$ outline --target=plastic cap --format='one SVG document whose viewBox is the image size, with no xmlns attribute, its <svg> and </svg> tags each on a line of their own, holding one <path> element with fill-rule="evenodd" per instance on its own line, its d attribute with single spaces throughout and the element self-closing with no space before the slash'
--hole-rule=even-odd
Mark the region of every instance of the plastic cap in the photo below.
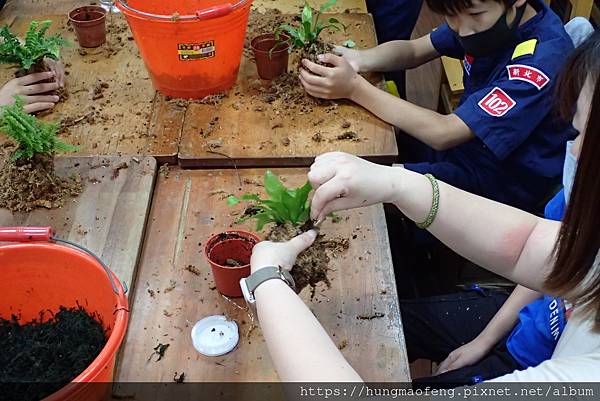
<svg viewBox="0 0 600 401">
<path fill-rule="evenodd" d="M 200 353 L 207 356 L 220 356 L 226 354 L 235 348 L 239 340 L 238 325 L 233 321 L 227 320 L 225 316 L 221 315 L 214 315 L 202 319 L 196 323 L 192 329 L 191 335 L 194 347 Z"/>
</svg>

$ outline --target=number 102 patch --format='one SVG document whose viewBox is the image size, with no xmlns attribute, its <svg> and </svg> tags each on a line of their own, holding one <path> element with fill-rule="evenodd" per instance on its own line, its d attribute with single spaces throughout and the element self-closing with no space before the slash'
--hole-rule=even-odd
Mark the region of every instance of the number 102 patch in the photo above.
<svg viewBox="0 0 600 401">
<path fill-rule="evenodd" d="M 501 89 L 495 86 L 478 104 L 480 108 L 481 108 L 488 114 L 495 117 L 502 117 L 511 109 L 516 105 L 516 102 L 507 94 Z"/>
</svg>

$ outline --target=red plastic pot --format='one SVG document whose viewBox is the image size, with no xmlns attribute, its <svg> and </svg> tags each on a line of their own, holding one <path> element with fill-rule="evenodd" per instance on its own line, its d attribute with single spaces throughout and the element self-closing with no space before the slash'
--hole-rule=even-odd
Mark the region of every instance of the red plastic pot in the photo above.
<svg viewBox="0 0 600 401">
<path fill-rule="evenodd" d="M 89 48 L 98 47 L 106 42 L 106 31 L 105 20 L 106 12 L 102 7 L 96 6 L 83 6 L 72 10 L 69 14 L 69 23 L 74 27 L 79 43 L 81 47 Z"/>
<path fill-rule="evenodd" d="M 242 297 L 242 292 L 239 282 L 241 278 L 250 276 L 250 260 L 254 245 L 260 242 L 260 238 L 255 234 L 243 231 L 226 231 L 222 233 L 214 235 L 208 240 L 205 246 L 205 253 L 211 266 L 217 289 L 220 293 L 232 297 Z M 235 260 L 242 266 L 228 266 L 227 260 Z"/>
<path fill-rule="evenodd" d="M 260 78 L 267 80 L 273 79 L 287 72 L 289 56 L 289 44 L 280 40 L 276 39 L 273 33 L 256 36 L 251 42 L 251 46 L 254 53 L 258 74 Z M 284 40 L 286 39 L 283 35 L 281 38 Z"/>
</svg>

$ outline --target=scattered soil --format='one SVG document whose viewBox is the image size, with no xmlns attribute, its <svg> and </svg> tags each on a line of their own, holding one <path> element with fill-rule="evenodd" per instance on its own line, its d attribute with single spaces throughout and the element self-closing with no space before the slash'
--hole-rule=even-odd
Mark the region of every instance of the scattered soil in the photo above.
<svg viewBox="0 0 600 401">
<path fill-rule="evenodd" d="M 337 136 L 336 140 L 349 140 L 355 142 L 360 142 L 361 140 L 357 133 L 356 133 L 352 131 L 347 131 Z"/>
<path fill-rule="evenodd" d="M 340 351 L 341 350 L 345 349 L 348 345 L 348 340 L 344 339 L 345 340 L 339 341 L 341 342 L 337 344 L 337 347 Z"/>
<path fill-rule="evenodd" d="M 112 174 L 111 179 L 114 180 L 118 178 L 120 174 L 120 170 L 126 169 L 130 166 L 125 162 L 123 162 L 114 168 Z"/>
<path fill-rule="evenodd" d="M 169 177 L 169 172 L 170 172 L 168 163 L 166 163 L 159 167 L 159 175 L 161 175 L 165 178 L 163 179 L 168 179 Z"/>
<path fill-rule="evenodd" d="M 185 379 L 185 372 L 182 372 L 179 376 L 177 372 L 175 372 L 174 375 L 173 380 L 174 382 L 179 384 L 184 383 Z"/>
<path fill-rule="evenodd" d="M 375 313 L 367 315 L 358 315 L 357 318 L 359 320 L 371 320 L 381 318 L 385 316 L 385 314 L 378 312 Z"/>
<path fill-rule="evenodd" d="M 149 356 L 148 361 L 151 361 L 154 356 L 157 356 L 156 362 L 160 361 L 164 356 L 167 349 L 169 348 L 170 344 L 164 344 L 160 343 L 155 347 L 153 349 L 153 353 Z"/>
<path fill-rule="evenodd" d="M 330 259 L 326 252 L 327 248 L 323 239 L 323 234 L 319 236 L 313 245 L 299 255 L 291 272 L 295 282 L 298 293 L 307 286 L 310 285 L 314 296 L 315 287 L 318 283 L 323 282 L 330 288 L 330 283 L 327 276 L 328 266 Z M 296 236 L 309 229 L 309 227 L 295 227 L 290 223 L 285 223 L 287 224 L 274 226 L 268 234 L 266 239 L 275 242 L 282 242 L 287 241 Z"/>
<path fill-rule="evenodd" d="M 201 274 L 201 270 L 196 267 L 197 266 L 191 265 L 187 265 L 184 269 L 190 272 L 195 275 L 200 276 Z"/>
<path fill-rule="evenodd" d="M 13 212 L 29 212 L 37 208 L 45 208 L 50 209 L 64 206 L 65 198 L 77 196 L 81 193 L 83 188 L 81 177 L 77 176 L 67 179 L 57 176 L 54 170 L 54 157 L 42 154 L 36 154 L 32 159 L 13 162 L 8 160 L 0 168 L 0 208 L 6 208 Z"/>
<path fill-rule="evenodd" d="M 100 319 L 95 313 L 91 314 L 81 307 L 68 309 L 61 306 L 59 311 L 48 320 L 44 319 L 44 312 L 40 312 L 39 318 L 25 324 L 20 324 L 16 315 L 10 320 L 0 319 L 0 376 L 3 383 L 13 383 L 6 387 L 2 395 L 4 399 L 37 400 L 42 399 L 58 390 L 70 382 L 91 364 L 101 351 L 107 341 Z"/>
<path fill-rule="evenodd" d="M 253 53 L 251 49 L 251 41 L 257 36 L 268 33 L 273 33 L 277 27 L 284 23 L 288 23 L 293 20 L 288 16 L 283 15 L 280 10 L 274 9 L 267 9 L 263 14 L 257 10 L 251 10 L 249 17 L 247 32 L 244 45 L 244 53 L 248 58 L 253 59 Z"/>
</svg>

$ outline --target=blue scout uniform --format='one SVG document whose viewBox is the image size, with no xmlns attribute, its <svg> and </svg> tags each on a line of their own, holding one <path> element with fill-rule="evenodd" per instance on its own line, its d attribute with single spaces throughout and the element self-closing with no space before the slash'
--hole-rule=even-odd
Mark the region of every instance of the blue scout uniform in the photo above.
<svg viewBox="0 0 600 401">
<path fill-rule="evenodd" d="M 573 49 L 573 45 L 560 20 L 541 0 L 530 0 L 528 4 L 536 9 L 537 14 L 517 29 L 518 41 L 501 52 L 494 55 L 475 59 L 467 55 L 446 23 L 431 33 L 432 44 L 440 54 L 464 60 L 464 93 L 455 114 L 466 123 L 475 135 L 475 139 L 443 152 L 433 152 L 429 160 L 421 163 L 406 163 L 405 168 L 422 173 L 431 173 L 439 179 L 473 193 L 530 211 L 535 210 L 543 200 L 560 181 L 565 155 L 565 143 L 574 137 L 575 133 L 570 123 L 563 122 L 558 118 L 553 93 L 557 76 L 564 59 Z"/>
</svg>

